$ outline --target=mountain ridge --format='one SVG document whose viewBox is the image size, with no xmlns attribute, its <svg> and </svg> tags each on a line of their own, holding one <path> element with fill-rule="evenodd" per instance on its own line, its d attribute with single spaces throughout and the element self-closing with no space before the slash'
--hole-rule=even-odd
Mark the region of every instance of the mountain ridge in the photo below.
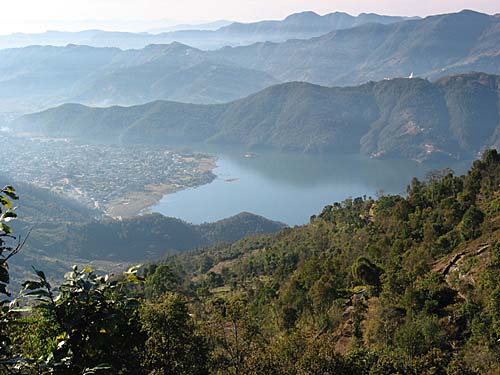
<svg viewBox="0 0 500 375">
<path fill-rule="evenodd" d="M 58 31 L 54 30 L 43 33 L 17 33 L 4 36 L 0 36 L 0 48 L 16 48 L 34 44 L 49 45 L 84 44 L 97 47 L 118 47 L 123 49 L 136 48 L 142 48 L 149 44 L 168 43 L 176 41 L 191 45 L 203 49 L 215 49 L 227 45 L 244 45 L 266 40 L 283 41 L 290 38 L 300 38 L 304 39 L 324 34 L 338 28 L 352 27 L 367 22 L 378 22 L 385 23 L 402 21 L 410 17 L 378 15 L 379 14 L 352 16 L 346 13 L 337 12 L 320 15 L 313 12 L 303 12 L 290 15 L 282 20 L 267 20 L 247 23 L 231 22 L 226 26 L 223 22 L 219 28 L 204 30 L 196 27 L 156 33 L 147 32 L 139 33 L 120 31 L 107 31 L 98 29 L 73 32 Z M 301 22 L 310 13 L 315 14 L 312 25 Z"/>
<path fill-rule="evenodd" d="M 23 275 L 29 275 L 33 266 L 58 274 L 74 264 L 82 264 L 86 266 L 91 263 L 108 272 L 118 270 L 129 262 L 137 262 L 157 260 L 167 254 L 195 249 L 238 240 L 243 237 L 276 232 L 287 225 L 251 213 L 245 212 L 214 222 L 195 225 L 182 220 L 155 213 L 122 220 L 113 219 L 103 216 L 102 212 L 86 208 L 79 202 L 60 194 L 30 184 L 11 181 L 21 199 L 16 203 L 19 219 L 10 223 L 15 231 L 29 237 L 23 250 L 12 264 L 21 281 Z M 9 180 L 4 176 L 0 176 L 4 181 Z"/>
<path fill-rule="evenodd" d="M 22 117 L 12 123 L 11 128 L 17 131 L 53 136 L 95 139 L 126 143 L 179 143 L 202 142 L 239 145 L 250 149 L 271 148 L 304 152 L 359 153 L 374 157 L 399 157 L 420 160 L 439 158 L 470 158 L 487 147 L 500 145 L 499 117 L 500 77 L 483 73 L 470 73 L 443 78 L 433 82 L 419 78 L 383 80 L 350 87 L 325 87 L 303 82 L 286 83 L 270 87 L 258 93 L 230 103 L 214 105 L 199 105 L 157 101 L 142 106 L 99 108 L 70 104 Z"/>
<path fill-rule="evenodd" d="M 352 28 L 339 30 L 306 40 L 294 39 L 281 43 L 272 42 L 258 43 L 243 47 L 227 47 L 214 51 L 203 51 L 178 42 L 170 44 L 153 44 L 141 49 L 122 50 L 115 48 L 100 48 L 72 45 L 64 47 L 27 47 L 23 49 L 0 50 L 0 111 L 32 112 L 68 102 L 78 102 L 92 106 L 127 105 L 142 104 L 160 99 L 201 104 L 225 103 L 239 99 L 281 82 L 303 81 L 326 86 L 350 86 L 389 78 L 413 76 L 434 79 L 447 75 L 478 71 L 500 75 L 500 18 L 472 11 L 454 13 L 388 24 L 368 23 Z"/>
<path fill-rule="evenodd" d="M 412 72 L 417 76 L 436 78 L 447 74 L 447 70 L 462 65 L 462 72 L 474 70 L 475 65 L 480 58 L 486 59 L 482 64 L 490 68 L 481 70 L 494 74 L 498 72 L 500 23 L 498 18 L 477 12 L 465 10 L 461 12 L 427 17 L 423 19 L 405 21 L 386 25 L 370 23 L 349 29 L 338 30 L 306 41 L 292 40 L 282 43 L 260 43 L 243 47 L 228 47 L 210 53 L 243 66 L 265 71 L 282 81 L 290 81 L 301 80 L 324 85 L 351 85 L 391 77 L 406 77 Z"/>
</svg>

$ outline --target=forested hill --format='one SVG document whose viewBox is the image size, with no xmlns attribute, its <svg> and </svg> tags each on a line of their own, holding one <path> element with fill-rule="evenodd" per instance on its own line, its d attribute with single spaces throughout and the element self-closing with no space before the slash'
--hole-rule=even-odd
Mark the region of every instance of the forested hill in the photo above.
<svg viewBox="0 0 500 375">
<path fill-rule="evenodd" d="M 250 148 L 264 147 L 309 152 L 360 153 L 376 157 L 398 157 L 422 160 L 433 158 L 468 158 L 491 146 L 498 146 L 500 141 L 499 76 L 477 73 L 445 77 L 434 82 L 421 79 L 394 79 L 368 83 L 360 86 L 328 88 L 305 83 L 291 83 L 274 86 L 242 100 L 220 105 L 197 105 L 158 101 L 141 106 L 127 107 L 91 108 L 75 104 L 70 104 L 22 117 L 11 124 L 15 131 L 26 131 L 52 136 L 85 138 L 127 143 L 173 143 L 206 142 L 226 144 L 242 144 Z"/>
<path fill-rule="evenodd" d="M 72 222 L 53 230 L 50 242 L 45 237 L 43 223 L 34 231 L 29 243 L 30 247 L 42 252 L 48 256 L 91 261 L 100 260 L 120 262 L 143 262 L 149 260 L 157 260 L 169 253 L 191 250 L 205 247 L 222 242 L 228 243 L 233 242 L 247 236 L 269 233 L 273 233 L 283 228 L 284 224 L 266 219 L 260 216 L 248 213 L 242 213 L 217 222 L 198 225 L 191 224 L 175 218 L 166 217 L 159 214 L 151 214 L 123 220 L 94 220 L 82 223 Z"/>
<path fill-rule="evenodd" d="M 499 371 L 500 305 L 500 155 L 495 151 L 487 151 L 481 160 L 476 160 L 467 175 L 458 177 L 446 170 L 432 173 L 426 181 L 412 180 L 406 196 L 383 196 L 378 199 L 356 198 L 328 206 L 307 225 L 283 230 L 277 234 L 248 239 L 196 253 L 187 253 L 170 258 L 164 263 L 185 282 L 190 281 L 189 290 L 197 290 L 203 306 L 223 306 L 228 328 L 226 346 L 217 344 L 218 332 L 209 331 L 215 347 L 216 368 L 227 366 L 228 372 L 236 366 L 244 374 L 407 374 L 493 374 Z M 210 327 L 217 315 L 206 316 L 193 302 L 198 318 Z M 231 356 L 231 350 L 239 350 L 239 362 L 223 361 Z M 242 341 L 235 345 L 235 333 Z"/>
<path fill-rule="evenodd" d="M 29 275 L 32 265 L 44 269 L 54 276 L 61 276 L 72 263 L 80 264 L 97 263 L 102 270 L 107 271 L 116 270 L 130 262 L 140 262 L 159 259 L 168 253 L 191 250 L 208 246 L 223 242 L 230 243 L 247 236 L 274 233 L 286 225 L 249 213 L 243 213 L 212 223 L 194 225 L 175 218 L 166 217 L 159 214 L 146 215 L 124 220 L 115 220 L 104 218 L 102 212 L 84 207 L 78 202 L 47 190 L 28 184 L 14 183 L 20 198 L 16 203 L 19 218 L 11 224 L 23 241 L 29 234 L 24 250 L 14 259 L 12 264 L 16 269 L 16 281 L 20 280 L 22 274 Z"/>
<path fill-rule="evenodd" d="M 4 314 L 3 333 L 10 350 L 6 355 L 5 368 L 21 364 L 26 374 L 100 372 L 104 374 L 153 374 L 159 369 L 173 374 L 308 375 L 437 375 L 472 375 L 497 374 L 500 370 L 499 342 L 500 338 L 500 154 L 495 150 L 487 150 L 465 176 L 454 176 L 450 170 L 434 171 L 423 181 L 412 179 L 405 196 L 390 196 L 353 198 L 327 206 L 305 226 L 283 229 L 276 234 L 246 238 L 229 245 L 223 244 L 195 252 L 172 255 L 157 263 L 131 268 L 122 275 L 104 276 L 90 268 L 68 267 L 64 282 L 55 288 L 48 284 L 46 273 L 35 269 L 38 279 L 26 281 L 22 296 L 10 305 L 11 314 Z M 142 238 L 142 229 L 122 223 L 131 234 L 126 242 L 135 246 Z M 16 268 L 9 268 L 2 278 L 22 277 Z M 100 244 L 108 246 L 103 234 Z M 3 197 L 2 208 L 9 202 Z"/>
</svg>

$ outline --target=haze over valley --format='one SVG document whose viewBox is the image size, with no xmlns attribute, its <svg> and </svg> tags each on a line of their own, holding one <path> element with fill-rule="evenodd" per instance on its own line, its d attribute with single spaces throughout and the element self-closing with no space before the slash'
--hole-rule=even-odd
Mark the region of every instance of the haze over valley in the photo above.
<svg viewBox="0 0 500 375">
<path fill-rule="evenodd" d="M 139 106 L 125 107 L 92 108 L 76 104 L 68 104 L 38 113 L 26 115 L 12 122 L 11 129 L 46 136 L 57 134 L 62 137 L 92 140 L 105 139 L 110 142 L 129 144 L 187 144 L 199 142 L 222 145 L 244 146 L 248 149 L 271 148 L 281 150 L 311 153 L 361 154 L 372 157 L 389 157 L 418 160 L 439 159 L 465 159 L 474 157 L 487 147 L 496 146 L 499 132 L 499 76 L 477 73 L 450 76 L 433 82 L 417 78 L 402 78 L 372 82 L 355 87 L 331 88 L 305 83 L 289 83 L 273 86 L 247 98 L 221 105 L 197 105 L 163 101 L 158 101 Z"/>
<path fill-rule="evenodd" d="M 200 224 L 249 211 L 289 224 L 303 224 L 324 205 L 354 195 L 374 195 L 378 190 L 402 194 L 411 176 L 424 177 L 432 168 L 451 167 L 460 173 L 488 147 L 497 147 L 500 121 L 498 64 L 500 17 L 466 10 L 455 13 L 423 17 L 392 17 L 366 13 L 355 17 L 338 11 L 321 16 L 311 11 L 293 14 L 280 21 L 269 21 L 200 26 L 200 30 L 175 30 L 157 34 L 90 31 L 71 33 L 17 34 L 0 38 L 0 45 L 20 47 L 0 49 L 0 101 L 2 127 L 2 154 L 6 161 L 0 171 L 14 181 L 33 184 L 94 211 L 94 217 L 133 218 L 138 214 L 156 211 Z M 272 175 L 267 173 L 271 164 L 279 167 Z M 351 170 L 360 170 L 353 180 Z M 295 176 L 281 181 L 278 176 Z M 369 159 L 383 159 L 378 164 Z"/>
<path fill-rule="evenodd" d="M 432 168 L 451 167 L 460 172 L 487 148 L 497 147 L 499 130 L 499 89 L 500 17 L 465 9 L 459 12 L 421 17 L 405 17 L 363 13 L 356 16 L 336 11 L 322 15 L 306 10 L 281 19 L 245 23 L 225 21 L 140 33 L 99 31 L 65 32 L 53 31 L 37 34 L 14 34 L 0 37 L 0 120 L 3 131 L 1 155 L 6 159 L 0 172 L 12 180 L 45 189 L 94 211 L 94 217 L 130 218 L 153 210 L 200 224 L 249 211 L 292 225 L 307 223 L 309 216 L 326 204 L 355 195 L 373 196 L 378 190 L 402 194 L 411 176 L 424 177 Z M 270 176 L 269 165 L 281 166 Z M 353 180 L 350 170 L 360 170 Z M 295 176 L 281 181 L 278 176 Z"/>
<path fill-rule="evenodd" d="M 407 19 L 406 17 L 386 16 L 375 14 L 362 14 L 355 16 L 342 12 L 335 12 L 323 15 L 309 11 L 290 15 L 282 20 L 269 20 L 247 23 L 225 21 L 196 25 L 179 25 L 171 31 L 149 32 L 136 33 L 98 30 L 88 30 L 77 32 L 48 31 L 44 33 L 34 34 L 17 33 L 0 37 L 0 48 L 15 48 L 28 46 L 36 44 L 41 45 L 64 46 L 68 44 L 86 45 L 96 47 L 116 47 L 122 49 L 139 49 L 151 44 L 168 44 L 175 42 L 186 44 L 203 50 L 220 48 L 227 46 L 249 45 L 258 42 L 281 42 L 291 39 L 307 39 L 325 34 L 336 30 L 345 29 L 373 22 L 385 24 L 393 23 Z"/>
<path fill-rule="evenodd" d="M 146 146 L 133 147 L 79 144 L 65 140 L 10 137 L 4 135 L 0 141 L 0 156 L 6 160 L 2 167 L 2 172 L 12 180 L 29 182 L 35 185 L 70 197 L 89 209 L 102 209 L 105 214 L 114 217 L 128 217 L 137 215 L 145 208 L 154 203 L 165 194 L 211 182 L 215 177 L 211 171 L 215 162 L 213 157 L 201 154 L 182 153 Z M 24 149 L 23 154 L 16 154 L 15 149 Z"/>
<path fill-rule="evenodd" d="M 6 33 L 0 36 L 0 358 L 0 373 L 35 375 L 101 374 L 106 375 L 373 375 L 400 374 L 480 375 L 500 373 L 500 61 L 500 6 L 492 0 L 395 1 L 310 1 L 259 0 L 113 1 L 20 0 L 3 6 Z"/>
<path fill-rule="evenodd" d="M 463 12 L 385 24 L 371 22 L 360 26 L 331 32 L 312 39 L 295 39 L 277 43 L 267 42 L 232 48 L 226 47 L 211 51 L 204 51 L 178 42 L 150 45 L 140 49 L 97 48 L 88 46 L 68 45 L 64 47 L 42 46 L 0 50 L 0 97 L 3 104 L 2 112 L 28 112 L 70 102 L 101 106 L 142 104 L 156 100 L 169 100 L 192 103 L 208 104 L 226 102 L 242 98 L 278 83 L 300 81 L 327 86 L 359 85 L 372 80 L 413 76 L 433 80 L 446 75 L 475 71 L 498 74 L 500 18 L 471 11 Z"/>
</svg>

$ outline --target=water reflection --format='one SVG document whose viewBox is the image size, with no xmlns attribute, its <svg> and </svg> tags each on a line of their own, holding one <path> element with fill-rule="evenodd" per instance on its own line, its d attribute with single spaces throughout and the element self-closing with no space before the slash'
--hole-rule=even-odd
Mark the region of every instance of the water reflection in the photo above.
<svg viewBox="0 0 500 375">
<path fill-rule="evenodd" d="M 431 164 L 425 164 L 401 160 L 375 160 L 356 155 L 310 155 L 270 152 L 262 153 L 256 157 L 246 158 L 244 152 L 236 150 L 218 150 L 218 167 L 215 171 L 218 177 L 213 183 L 167 196 L 151 210 L 169 216 L 173 216 L 195 223 L 215 221 L 244 211 L 248 211 L 292 225 L 305 224 L 311 215 L 320 212 L 325 205 L 351 197 L 364 196 L 374 196 L 378 190 L 393 194 L 404 194 L 407 186 L 413 176 L 421 178 L 431 170 L 450 166 L 457 173 L 463 173 L 468 169 L 470 162 Z"/>
</svg>

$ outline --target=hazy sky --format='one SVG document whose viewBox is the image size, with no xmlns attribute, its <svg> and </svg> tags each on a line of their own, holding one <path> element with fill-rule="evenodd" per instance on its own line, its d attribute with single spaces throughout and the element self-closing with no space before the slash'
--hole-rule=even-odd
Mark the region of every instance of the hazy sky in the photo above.
<svg viewBox="0 0 500 375">
<path fill-rule="evenodd" d="M 500 0 L 0 0 L 0 33 L 44 31 L 50 29 L 78 30 L 83 28 L 96 27 L 107 29 L 128 29 L 132 31 L 147 30 L 166 24 L 207 21 L 222 19 L 249 21 L 265 19 L 280 19 L 294 12 L 312 10 L 322 14 L 335 11 L 343 11 L 355 14 L 362 12 L 373 12 L 397 15 L 425 15 L 455 11 L 467 8 L 489 13 L 500 13 Z"/>
</svg>

